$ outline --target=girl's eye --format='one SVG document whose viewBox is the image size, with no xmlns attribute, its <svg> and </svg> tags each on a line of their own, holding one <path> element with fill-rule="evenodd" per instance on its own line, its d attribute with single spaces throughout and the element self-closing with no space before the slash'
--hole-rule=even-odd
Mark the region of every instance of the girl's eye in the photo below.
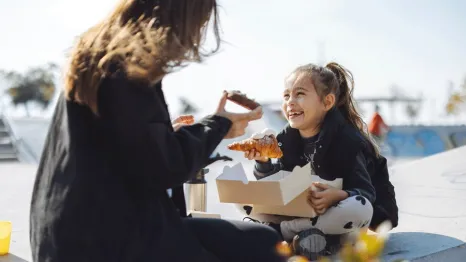
<svg viewBox="0 0 466 262">
<path fill-rule="evenodd" d="M 306 95 L 302 92 L 298 92 L 297 94 L 298 96 L 302 95 Z"/>
<path fill-rule="evenodd" d="M 288 99 L 290 95 L 288 94 L 284 94 L 283 97 L 284 99 Z"/>
</svg>

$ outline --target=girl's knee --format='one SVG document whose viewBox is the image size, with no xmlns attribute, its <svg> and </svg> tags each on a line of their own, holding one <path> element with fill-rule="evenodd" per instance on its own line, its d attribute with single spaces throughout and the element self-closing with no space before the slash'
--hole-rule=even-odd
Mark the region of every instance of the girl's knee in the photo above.
<svg viewBox="0 0 466 262">
<path fill-rule="evenodd" d="M 363 206 L 372 206 L 369 200 L 363 196 L 359 195 L 355 195 L 355 196 L 348 197 L 348 198 L 343 201 L 345 201 L 353 205 L 357 205 L 356 204 Z"/>
<path fill-rule="evenodd" d="M 234 205 L 242 215 L 249 216 L 251 214 L 252 210 L 253 207 L 249 205 L 239 204 L 234 204 Z"/>
<path fill-rule="evenodd" d="M 263 222 L 275 223 L 279 223 L 284 220 L 287 219 L 281 216 L 269 214 L 264 214 L 255 212 L 252 206 L 248 205 L 239 204 L 235 204 L 236 207 L 243 216 L 243 217 L 247 217 Z"/>
<path fill-rule="evenodd" d="M 344 216 L 349 218 L 359 224 L 369 223 L 372 217 L 373 213 L 373 207 L 369 200 L 362 196 L 358 195 L 354 196 L 348 198 L 340 203 L 341 212 L 345 213 Z"/>
<path fill-rule="evenodd" d="M 359 195 L 355 195 L 357 196 L 351 196 L 344 200 L 342 204 L 346 207 L 347 206 L 352 208 L 350 209 L 364 210 L 369 211 L 371 214 L 373 211 L 373 207 L 371 203 L 368 199 L 363 196 Z"/>
</svg>

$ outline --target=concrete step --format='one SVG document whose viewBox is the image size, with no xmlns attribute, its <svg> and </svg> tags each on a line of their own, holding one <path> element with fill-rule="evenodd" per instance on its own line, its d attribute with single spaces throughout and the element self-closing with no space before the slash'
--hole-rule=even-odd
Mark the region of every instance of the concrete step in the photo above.
<svg viewBox="0 0 466 262">
<path fill-rule="evenodd" d="M 10 133 L 7 128 L 4 118 L 0 118 L 0 161 L 2 162 L 7 161 L 18 160 L 18 156 L 17 151 L 13 143 L 13 140 Z"/>
<path fill-rule="evenodd" d="M 5 143 L 7 144 L 0 144 L 0 160 L 4 161 L 9 160 L 17 160 L 18 158 L 18 153 L 14 146 L 10 143 Z"/>
<path fill-rule="evenodd" d="M 10 134 L 7 130 L 6 128 L 0 128 L 0 138 L 3 137 L 8 136 L 9 138 Z"/>
<path fill-rule="evenodd" d="M 18 160 L 18 155 L 15 153 L 6 153 L 0 152 L 0 161 L 13 160 Z"/>
<path fill-rule="evenodd" d="M 3 136 L 3 138 L 0 134 L 0 144 L 7 144 L 12 143 L 12 139 L 8 136 Z"/>
<path fill-rule="evenodd" d="M 8 152 L 10 151 L 15 152 L 15 148 L 13 144 L 12 145 L 11 141 L 6 141 L 6 143 L 0 143 L 0 153 L 3 152 Z"/>
</svg>

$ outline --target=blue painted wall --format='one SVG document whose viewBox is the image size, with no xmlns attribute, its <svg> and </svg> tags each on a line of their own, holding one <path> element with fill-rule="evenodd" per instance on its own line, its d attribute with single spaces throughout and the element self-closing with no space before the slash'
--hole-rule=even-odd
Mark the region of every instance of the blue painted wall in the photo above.
<svg viewBox="0 0 466 262">
<path fill-rule="evenodd" d="M 466 145 L 466 125 L 461 126 L 392 126 L 390 131 L 387 135 L 385 142 L 380 146 L 383 156 L 400 158 L 407 157 L 422 157 L 427 156 L 460 146 Z M 40 157 L 43 145 L 49 124 L 49 119 L 13 119 L 12 126 L 17 136 L 23 139 L 32 149 L 36 158 Z M 248 135 L 261 130 L 266 127 L 273 128 L 278 132 L 284 127 L 286 121 L 279 112 L 275 112 L 265 107 L 263 121 L 258 121 L 250 126 L 251 129 Z"/>
<path fill-rule="evenodd" d="M 442 152 L 446 150 L 466 145 L 466 125 L 447 126 L 402 125 L 398 126 L 391 126 L 391 131 L 387 134 L 385 142 L 381 146 L 382 154 L 388 157 L 423 157 Z M 280 111 L 273 108 L 264 107 L 264 116 L 265 126 L 271 127 L 277 131 L 280 131 L 286 123 Z"/>
<path fill-rule="evenodd" d="M 390 132 L 387 134 L 385 142 L 381 146 L 384 155 L 396 157 L 422 157 L 431 155 L 442 152 L 446 150 L 461 146 L 466 145 L 466 126 L 392 126 Z"/>
</svg>

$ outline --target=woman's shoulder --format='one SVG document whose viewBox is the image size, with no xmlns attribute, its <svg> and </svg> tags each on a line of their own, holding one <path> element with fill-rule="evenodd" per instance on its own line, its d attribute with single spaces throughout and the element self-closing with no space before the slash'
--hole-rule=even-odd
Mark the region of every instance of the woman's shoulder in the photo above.
<svg viewBox="0 0 466 262">
<path fill-rule="evenodd" d="M 155 94 L 157 89 L 161 89 L 161 81 L 153 84 L 150 84 L 133 79 L 128 78 L 126 74 L 120 71 L 115 72 L 107 75 L 102 78 L 97 92 L 100 100 L 100 98 L 120 96 L 126 97 L 129 99 L 132 97 L 138 96 L 142 97 L 143 96 L 150 97 L 150 92 Z"/>
<path fill-rule="evenodd" d="M 103 78 L 97 91 L 98 93 L 98 102 L 99 112 L 104 113 L 119 107 L 133 107 L 133 110 L 151 111 L 162 110 L 158 107 L 163 104 L 158 97 L 157 89 L 161 90 L 161 83 L 152 86 L 130 79 L 123 74 L 118 73 L 109 75 Z M 122 108 L 118 110 L 124 110 Z"/>
<path fill-rule="evenodd" d="M 129 78 L 124 72 L 123 70 L 116 70 L 102 77 L 99 88 L 118 88 L 122 89 L 131 88 L 136 88 L 136 89 L 140 88 L 148 90 L 151 90 L 155 88 L 161 88 L 161 81 L 151 84 L 147 82 L 136 79 Z"/>
</svg>

